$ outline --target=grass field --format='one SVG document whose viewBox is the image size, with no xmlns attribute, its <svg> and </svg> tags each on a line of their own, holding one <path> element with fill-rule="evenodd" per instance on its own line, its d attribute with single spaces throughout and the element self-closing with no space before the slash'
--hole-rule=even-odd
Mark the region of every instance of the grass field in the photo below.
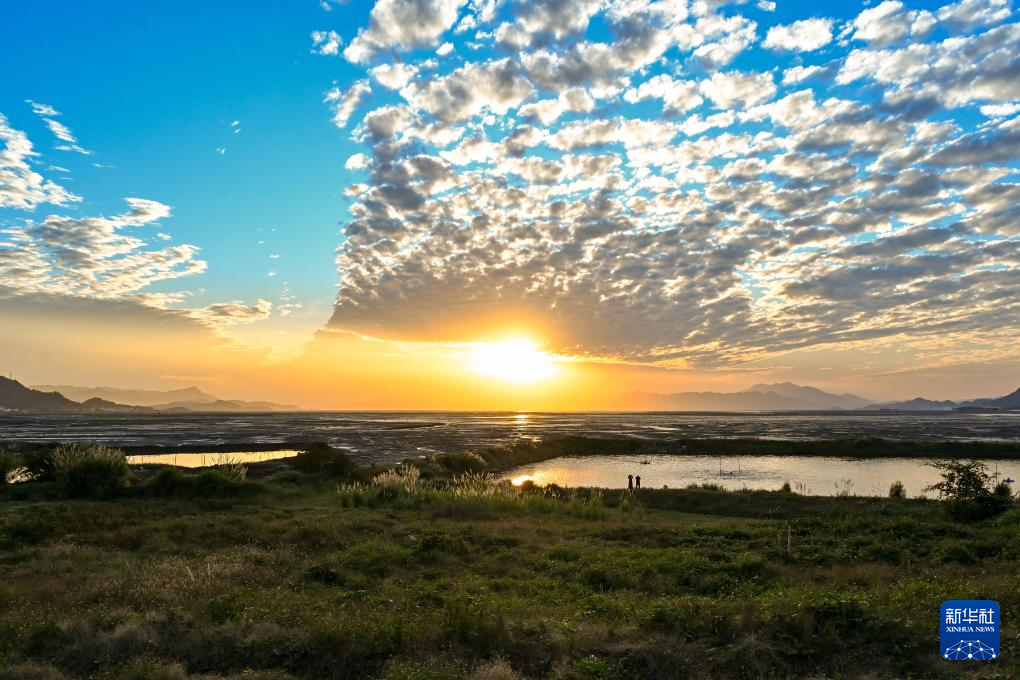
<svg viewBox="0 0 1020 680">
<path fill-rule="evenodd" d="M 567 679 L 800 677 L 855 678 L 1020 677 L 1017 655 L 1020 614 L 1020 508 L 977 523 L 954 522 L 934 500 L 805 497 L 783 492 L 723 492 L 711 489 L 644 490 L 637 494 L 496 486 L 473 475 L 453 482 L 427 467 L 423 475 L 390 473 L 362 483 L 285 470 L 255 481 L 151 481 L 113 500 L 54 499 L 48 482 L 13 485 L 0 492 L 0 678 L 206 678 Z M 986 663 L 948 662 L 938 656 L 938 607 L 945 599 L 996 599 L 1004 619 L 1002 658 Z"/>
</svg>

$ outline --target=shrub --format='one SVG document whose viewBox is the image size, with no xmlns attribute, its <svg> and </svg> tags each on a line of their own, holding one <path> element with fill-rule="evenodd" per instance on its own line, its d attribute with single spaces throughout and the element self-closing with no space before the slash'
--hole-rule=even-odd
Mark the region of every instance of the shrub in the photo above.
<svg viewBox="0 0 1020 680">
<path fill-rule="evenodd" d="M 286 470 L 272 474 L 263 480 L 270 484 L 289 485 L 299 485 L 305 482 L 308 478 L 306 474 L 295 470 Z"/>
<path fill-rule="evenodd" d="M 468 680 L 516 680 L 520 677 L 506 661 L 501 659 L 497 659 L 479 666 L 469 675 Z"/>
<path fill-rule="evenodd" d="M 615 665 L 604 659 L 594 656 L 588 656 L 574 661 L 569 671 L 565 676 L 571 680 L 615 680 L 620 677 L 618 670 Z"/>
<path fill-rule="evenodd" d="M 103 446 L 80 443 L 60 444 L 49 453 L 49 467 L 61 494 L 67 497 L 79 497 L 106 498 L 117 494 L 129 486 L 132 474 L 123 451 Z"/>
<path fill-rule="evenodd" d="M 146 483 L 144 490 L 147 495 L 164 497 L 201 498 L 218 498 L 239 496 L 259 489 L 257 484 L 236 479 L 215 470 L 206 470 L 196 474 L 185 473 L 175 468 L 163 468 Z"/>
<path fill-rule="evenodd" d="M 238 460 L 227 456 L 224 460 L 216 465 L 216 471 L 229 478 L 238 481 L 246 481 L 247 477 L 247 466 Z"/>
<path fill-rule="evenodd" d="M 16 478 L 21 475 L 26 468 L 22 460 L 18 457 L 4 449 L 0 449 L 0 486 L 12 482 Z"/>
<path fill-rule="evenodd" d="M 25 451 L 22 456 L 27 475 L 30 479 L 40 481 L 52 481 L 55 476 L 52 457 L 53 449 L 55 445 L 50 446 L 34 446 Z"/>
<path fill-rule="evenodd" d="M 976 564 L 979 560 L 973 551 L 969 546 L 957 543 L 953 543 L 944 547 L 940 552 L 940 557 L 943 562 L 954 562 L 962 564 Z"/>
<path fill-rule="evenodd" d="M 975 460 L 968 461 L 954 460 L 930 460 L 927 465 L 941 471 L 942 481 L 926 487 L 926 491 L 936 491 L 941 499 L 946 502 L 949 513 L 959 519 L 973 520 L 986 518 L 1004 511 L 1010 504 L 1010 498 L 994 495 L 990 487 L 992 480 L 985 464 Z"/>
<path fill-rule="evenodd" d="M 325 443 L 318 442 L 310 445 L 308 449 L 294 457 L 287 459 L 291 466 L 304 473 L 317 474 L 333 477 L 351 477 L 357 470 L 357 466 L 351 458 L 344 452 L 334 448 Z"/>
<path fill-rule="evenodd" d="M 406 459 L 401 462 L 402 466 L 419 468 L 424 479 L 448 480 L 467 474 L 478 474 L 484 472 L 488 466 L 484 458 L 478 454 L 469 452 L 459 452 L 450 454 L 438 454 Z"/>
<path fill-rule="evenodd" d="M 786 493 L 791 493 L 792 489 L 789 481 L 785 481 L 780 488 L 780 491 Z"/>
<path fill-rule="evenodd" d="M 906 493 L 904 485 L 901 481 L 897 480 L 890 486 L 889 491 L 889 498 L 906 498 Z"/>
<path fill-rule="evenodd" d="M 1000 498 L 1011 499 L 1013 493 L 1009 484 L 1005 481 L 1000 481 L 995 486 L 993 490 L 993 495 Z"/>
<path fill-rule="evenodd" d="M 470 452 L 459 452 L 450 454 L 430 456 L 424 460 L 432 467 L 437 467 L 444 476 L 451 477 L 472 473 L 476 474 L 484 472 L 487 468 L 487 463 L 479 454 Z"/>
</svg>

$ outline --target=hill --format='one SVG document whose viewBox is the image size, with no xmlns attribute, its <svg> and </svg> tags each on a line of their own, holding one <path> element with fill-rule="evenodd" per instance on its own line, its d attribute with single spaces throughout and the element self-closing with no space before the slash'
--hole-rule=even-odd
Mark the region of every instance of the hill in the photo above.
<svg viewBox="0 0 1020 680">
<path fill-rule="evenodd" d="M 30 388 L 13 379 L 0 377 L 0 410 L 54 413 L 103 413 L 148 412 L 149 408 L 121 404 L 98 398 L 87 399 L 83 404 L 70 399 L 56 391 L 46 391 Z"/>
<path fill-rule="evenodd" d="M 206 392 L 195 386 L 173 390 L 149 390 L 108 387 L 90 387 L 67 385 L 38 385 L 34 389 L 58 391 L 73 400 L 82 401 L 97 399 L 124 405 L 149 407 L 158 411 L 236 412 L 268 412 L 300 410 L 298 406 L 261 401 L 225 400 Z"/>
<path fill-rule="evenodd" d="M 919 397 L 910 400 L 867 405 L 864 410 L 919 411 L 951 411 L 959 405 L 956 402 L 948 400 L 940 401 L 927 399 Z"/>
<path fill-rule="evenodd" d="M 296 406 L 280 404 L 271 402 L 216 399 L 212 401 L 190 402 L 192 401 L 170 402 L 156 405 L 152 408 L 161 411 L 223 412 L 272 412 L 301 410 Z"/>
<path fill-rule="evenodd" d="M 741 392 L 730 393 L 714 392 L 686 392 L 666 394 L 645 393 L 637 392 L 628 397 L 634 408 L 645 410 L 713 411 L 801 411 L 824 410 L 854 410 L 870 404 L 868 400 L 851 394 L 835 395 L 812 387 L 800 386 L 790 383 L 759 384 Z"/>
<path fill-rule="evenodd" d="M 817 407 L 825 406 L 835 409 L 857 409 L 865 407 L 873 402 L 853 394 L 831 394 L 810 386 L 802 386 L 787 382 L 770 384 L 756 384 L 744 392 L 774 393 L 786 398 L 817 405 Z"/>
<path fill-rule="evenodd" d="M 34 385 L 32 389 L 58 392 L 70 399 L 81 402 L 95 398 L 117 403 L 138 406 L 154 406 L 171 402 L 180 402 L 201 403 L 218 401 L 218 397 L 207 393 L 194 386 L 173 390 L 151 390 L 119 388 L 106 386 L 96 387 L 88 387 L 69 385 Z"/>
<path fill-rule="evenodd" d="M 1005 410 L 1020 410 L 1020 388 L 1005 396 L 997 398 L 981 399 L 974 400 L 960 404 L 961 407 L 968 408 L 985 408 Z"/>
<path fill-rule="evenodd" d="M 73 412 L 81 410 L 82 405 L 67 398 L 58 392 L 46 392 L 26 387 L 16 380 L 0 376 L 0 409 L 18 411 Z"/>
</svg>

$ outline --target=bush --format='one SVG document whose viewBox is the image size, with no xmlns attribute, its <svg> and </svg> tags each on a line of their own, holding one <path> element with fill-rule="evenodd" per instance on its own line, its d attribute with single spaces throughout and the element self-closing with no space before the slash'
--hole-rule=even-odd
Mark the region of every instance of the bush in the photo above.
<svg viewBox="0 0 1020 680">
<path fill-rule="evenodd" d="M 993 488 L 993 495 L 1000 498 L 1011 499 L 1013 493 L 1010 485 L 1005 481 L 1001 481 Z"/>
<path fill-rule="evenodd" d="M 53 449 L 56 445 L 48 446 L 33 446 L 22 452 L 22 457 L 26 470 L 26 474 L 30 479 L 38 481 L 51 481 L 55 478 L 52 456 Z"/>
<path fill-rule="evenodd" d="M 889 491 L 889 498 L 906 498 L 907 495 L 903 484 L 901 481 L 897 480 L 890 486 Z"/>
<path fill-rule="evenodd" d="M 972 520 L 987 518 L 1004 511 L 1010 504 L 1010 498 L 994 494 L 990 488 L 992 480 L 985 464 L 975 460 L 968 461 L 954 460 L 931 460 L 926 464 L 941 471 L 943 481 L 926 487 L 926 491 L 936 491 L 941 499 L 947 502 L 949 514 L 959 519 Z"/>
<path fill-rule="evenodd" d="M 506 661 L 501 659 L 497 659 L 478 666 L 469 676 L 467 680 L 518 680 L 520 677 Z"/>
<path fill-rule="evenodd" d="M 57 484 L 58 492 L 67 497 L 107 498 L 118 494 L 130 485 L 132 474 L 123 451 L 103 446 L 80 443 L 60 444 L 49 452 L 48 467 Z"/>
<path fill-rule="evenodd" d="M 4 449 L 0 449 L 0 485 L 10 483 L 26 469 L 22 460 L 18 457 Z"/>
<path fill-rule="evenodd" d="M 147 495 L 164 497 L 199 498 L 221 498 L 238 496 L 258 490 L 259 485 L 236 479 L 214 470 L 206 470 L 197 474 L 187 474 L 175 468 L 163 468 L 146 483 L 144 490 Z"/>
<path fill-rule="evenodd" d="M 357 470 L 357 465 L 347 454 L 340 450 L 334 448 L 325 443 L 317 442 L 309 446 L 308 450 L 300 453 L 295 457 L 287 459 L 292 467 L 301 472 L 312 474 L 317 474 L 332 477 L 351 477 Z"/>
<path fill-rule="evenodd" d="M 413 467 L 419 470 L 423 479 L 430 480 L 451 480 L 466 475 L 480 474 L 486 471 L 488 464 L 479 454 L 468 452 L 460 452 L 449 454 L 439 454 L 405 459 L 399 464 L 404 467 Z"/>
</svg>

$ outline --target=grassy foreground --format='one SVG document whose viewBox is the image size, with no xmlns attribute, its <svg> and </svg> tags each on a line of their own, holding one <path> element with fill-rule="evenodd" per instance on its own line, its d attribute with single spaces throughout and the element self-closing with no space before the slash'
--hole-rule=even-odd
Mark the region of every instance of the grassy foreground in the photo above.
<svg viewBox="0 0 1020 680">
<path fill-rule="evenodd" d="M 344 678 L 509 680 L 515 678 L 577 679 L 799 677 L 846 678 L 1020 677 L 1020 569 L 1020 508 L 975 524 L 952 521 L 937 502 L 924 500 L 804 497 L 785 492 L 723 492 L 710 489 L 643 490 L 638 494 L 507 487 L 471 474 L 452 480 L 434 465 L 419 473 L 384 473 L 371 481 L 345 470 L 343 478 L 284 470 L 255 481 L 198 482 L 166 473 L 113 500 L 57 500 L 45 482 L 0 487 L 0 678 Z M 986 663 L 948 662 L 938 655 L 938 611 L 943 599 L 997 599 L 1004 620 L 1002 658 Z"/>
</svg>

